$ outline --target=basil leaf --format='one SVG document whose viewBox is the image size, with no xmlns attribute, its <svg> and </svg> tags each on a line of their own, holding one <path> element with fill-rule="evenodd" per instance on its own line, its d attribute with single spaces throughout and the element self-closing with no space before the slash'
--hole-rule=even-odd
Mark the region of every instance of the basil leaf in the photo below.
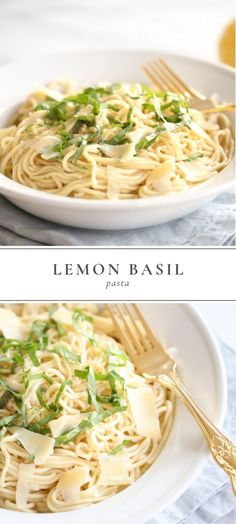
<svg viewBox="0 0 236 524">
<path fill-rule="evenodd" d="M 19 414 L 17 413 L 18 414 L 11 415 L 4 418 L 0 419 L 0 427 L 7 426 L 8 426 L 12 425 L 12 421 L 13 423 L 18 417 L 19 419 Z"/>
<path fill-rule="evenodd" d="M 197 159 L 198 158 L 204 157 L 203 156 L 203 154 L 201 153 L 197 153 L 192 155 L 191 155 L 187 157 L 184 159 L 182 160 L 185 162 L 190 162 Z"/>
<path fill-rule="evenodd" d="M 52 405 L 54 409 L 58 407 L 59 401 L 63 393 L 66 386 L 68 385 L 72 385 L 72 381 L 68 379 L 66 379 L 66 380 L 62 382 L 59 389 L 54 402 L 51 406 L 52 408 Z"/>
<path fill-rule="evenodd" d="M 77 149 L 75 153 L 71 158 L 72 164 L 76 166 L 77 160 L 79 160 L 87 143 L 86 140 L 83 139 L 80 144 L 77 148 Z"/>
<path fill-rule="evenodd" d="M 1 385 L 3 389 L 10 392 L 15 398 L 20 399 L 21 399 L 21 394 L 12 389 L 5 379 L 1 377 L 0 378 L 0 387 Z"/>
<path fill-rule="evenodd" d="M 122 108 L 118 105 L 112 104 L 108 104 L 107 107 L 112 110 L 116 112 L 117 112 Z"/>
<path fill-rule="evenodd" d="M 46 431 L 46 427 L 49 421 L 50 421 L 58 417 L 60 411 L 61 410 L 57 409 L 50 414 L 36 422 L 36 423 L 29 426 L 30 431 L 32 431 L 38 433 L 45 433 Z"/>
<path fill-rule="evenodd" d="M 79 320 L 84 321 L 93 322 L 93 318 L 85 313 L 84 311 L 79 308 L 78 308 L 74 311 L 72 321 L 73 323 L 77 323 L 78 321 Z"/>
<path fill-rule="evenodd" d="M 125 381 L 123 377 L 122 377 L 114 370 L 113 370 L 108 373 L 108 380 L 113 394 L 118 394 L 117 387 L 116 383 L 118 382 L 121 390 L 119 396 L 120 396 L 123 394 Z"/>
<path fill-rule="evenodd" d="M 114 346 L 110 346 L 110 347 L 107 352 L 108 356 L 108 360 L 109 368 L 112 369 L 114 368 L 112 367 L 124 367 L 126 364 L 128 359 L 126 354 L 123 350 L 118 347 Z"/>
<path fill-rule="evenodd" d="M 59 337 L 62 337 L 65 333 L 65 331 L 61 323 L 54 320 L 54 319 L 50 318 L 49 320 L 45 321 L 37 320 L 33 322 L 31 330 L 29 334 L 29 341 L 38 342 L 41 350 L 42 349 L 43 349 L 47 346 L 48 342 L 48 334 L 47 332 L 51 329 L 55 329 Z"/>
<path fill-rule="evenodd" d="M 45 388 L 39 387 L 37 390 L 36 394 L 39 402 L 42 407 L 47 411 L 50 411 L 50 408 L 45 399 L 43 395 L 46 391 Z"/>
<path fill-rule="evenodd" d="M 124 447 L 128 446 L 133 443 L 131 442 L 133 441 L 127 440 L 123 440 L 123 442 L 119 445 L 118 445 L 112 449 L 112 451 L 108 454 L 111 455 L 115 455 L 120 452 L 124 449 Z"/>
<path fill-rule="evenodd" d="M 53 379 L 45 374 L 46 373 L 37 373 L 39 374 L 29 375 L 29 381 L 41 379 L 43 379 L 51 385 L 53 384 Z"/>
<path fill-rule="evenodd" d="M 80 363 L 81 361 L 81 359 L 79 355 L 76 355 L 69 350 L 65 347 L 61 345 L 57 344 L 51 351 L 54 353 L 55 353 L 64 358 L 70 363 Z"/>
<path fill-rule="evenodd" d="M 114 124 L 114 126 L 121 127 L 122 125 L 122 123 L 111 115 L 107 115 L 107 117 L 108 121 L 112 124 Z"/>
<path fill-rule="evenodd" d="M 85 321 L 91 322 L 92 320 L 92 318 L 83 313 L 81 310 L 76 310 L 73 315 L 72 318 L 72 323 L 76 330 L 81 336 L 85 336 L 92 344 L 92 345 L 97 346 L 97 343 L 96 338 L 88 333 L 83 332 L 80 328 L 80 321 Z"/>
<path fill-rule="evenodd" d="M 80 370 L 76 369 L 75 372 L 75 376 L 79 377 L 77 378 L 87 379 L 89 370 L 88 371 L 88 366 L 86 369 Z M 108 374 L 94 373 L 95 380 L 98 381 L 103 381 L 108 380 Z"/>
<path fill-rule="evenodd" d="M 89 429 L 91 429 L 96 425 L 107 418 L 118 412 L 122 412 L 127 410 L 127 406 L 118 406 L 109 409 L 105 411 L 98 413 L 94 412 L 89 414 L 88 418 L 81 421 L 80 424 L 68 432 L 57 437 L 55 442 L 55 446 L 58 446 L 67 444 L 79 436 L 80 434 Z"/>
<path fill-rule="evenodd" d="M 131 122 L 131 118 L 133 111 L 133 107 L 130 107 L 127 114 L 127 122 L 130 123 Z"/>
<path fill-rule="evenodd" d="M 47 100 L 49 101 L 46 101 L 42 103 L 37 104 L 34 108 L 33 111 L 46 110 L 48 110 L 50 107 L 52 103 L 52 100 Z"/>
<path fill-rule="evenodd" d="M 22 418 L 22 424 L 24 428 L 28 428 L 28 420 L 26 407 L 24 402 L 23 398 L 19 399 L 20 398 L 15 398 L 15 402 L 20 414 Z"/>
<path fill-rule="evenodd" d="M 149 112 L 155 112 L 155 109 L 153 104 L 149 103 L 143 103 L 142 105 L 142 109 L 145 110 L 147 110 Z"/>
<path fill-rule="evenodd" d="M 164 121 L 165 121 L 165 119 L 162 113 L 161 108 L 160 101 L 157 99 L 159 98 L 153 97 L 153 104 L 155 112 L 156 115 L 159 120 Z"/>
<path fill-rule="evenodd" d="M 79 378 L 83 379 L 87 379 L 88 375 L 88 368 L 87 368 L 83 370 L 80 370 L 76 369 L 75 372 L 75 376 L 77 376 Z"/>
<path fill-rule="evenodd" d="M 40 362 L 38 359 L 36 354 L 40 347 L 38 343 L 29 343 L 25 345 L 25 347 L 26 351 L 30 358 L 32 362 L 36 367 L 40 366 Z"/>
<path fill-rule="evenodd" d="M 97 401 L 96 387 L 96 383 L 93 371 L 91 367 L 89 367 L 87 381 L 88 379 L 88 396 L 89 404 L 90 402 L 98 413 L 104 410 L 100 407 Z"/>
<path fill-rule="evenodd" d="M 62 101 L 53 103 L 47 111 L 45 120 L 51 122 L 65 121 L 66 119 L 66 109 L 64 100 Z"/>
<path fill-rule="evenodd" d="M 1 395 L 0 400 L 0 409 L 3 409 L 12 396 L 12 393 L 8 390 L 7 390 Z"/>
<path fill-rule="evenodd" d="M 136 145 L 135 147 L 136 153 L 140 152 L 142 149 L 146 149 L 150 147 L 155 141 L 157 137 L 157 134 L 155 133 L 150 133 L 152 134 L 148 135 L 140 140 Z"/>
<path fill-rule="evenodd" d="M 133 123 L 128 123 L 128 125 L 125 124 L 125 125 L 121 131 L 120 131 L 115 135 L 108 141 L 108 144 L 115 145 L 122 144 L 126 142 L 125 138 L 126 138 L 127 133 L 128 133 L 133 129 L 134 125 Z"/>
<path fill-rule="evenodd" d="M 8 363 L 12 362 L 12 358 L 8 357 L 5 355 L 0 355 L 0 363 L 6 363 L 4 362 Z"/>
<path fill-rule="evenodd" d="M 80 114 L 76 117 L 78 121 L 83 122 L 90 125 L 95 125 L 95 117 L 92 113 L 92 115 L 88 114 Z"/>
</svg>

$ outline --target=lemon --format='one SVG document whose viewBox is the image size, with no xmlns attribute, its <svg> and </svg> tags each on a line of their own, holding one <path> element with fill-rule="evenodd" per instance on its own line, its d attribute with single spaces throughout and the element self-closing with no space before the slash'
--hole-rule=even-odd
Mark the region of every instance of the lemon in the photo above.
<svg viewBox="0 0 236 524">
<path fill-rule="evenodd" d="M 233 67 L 235 67 L 235 19 L 228 24 L 223 33 L 220 39 L 219 46 L 219 56 L 221 61 Z"/>
</svg>

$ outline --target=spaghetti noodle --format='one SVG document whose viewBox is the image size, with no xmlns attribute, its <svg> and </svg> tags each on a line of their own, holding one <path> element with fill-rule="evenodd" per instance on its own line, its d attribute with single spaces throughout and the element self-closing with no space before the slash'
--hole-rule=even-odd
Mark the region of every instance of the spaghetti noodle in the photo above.
<svg viewBox="0 0 236 524">
<path fill-rule="evenodd" d="M 173 413 L 173 394 L 163 387 L 152 377 L 138 375 L 118 339 L 111 319 L 91 305 L 79 309 L 77 305 L 60 305 L 26 304 L 0 307 L 0 368 L 0 507 L 9 509 L 32 512 L 53 512 L 70 510 L 104 500 L 132 483 L 155 461 L 170 431 Z"/>
<path fill-rule="evenodd" d="M 15 116 L 12 125 L 0 131 L 0 168 L 2 173 L 19 183 L 32 188 L 58 195 L 87 199 L 134 199 L 155 196 L 174 191 L 182 191 L 208 180 L 224 168 L 231 158 L 233 151 L 233 142 L 228 118 L 222 114 L 212 114 L 206 118 L 201 112 L 190 108 L 186 99 L 173 93 L 161 93 L 140 84 L 108 84 L 76 90 L 75 86 L 68 82 L 53 82 L 46 88 L 42 87 L 28 98 Z"/>
</svg>

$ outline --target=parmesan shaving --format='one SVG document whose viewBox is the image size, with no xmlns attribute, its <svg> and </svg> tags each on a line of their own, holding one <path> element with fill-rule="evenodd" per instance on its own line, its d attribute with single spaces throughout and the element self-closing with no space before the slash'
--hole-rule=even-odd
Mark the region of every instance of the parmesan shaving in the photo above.
<svg viewBox="0 0 236 524">
<path fill-rule="evenodd" d="M 98 459 L 100 468 L 100 476 L 98 481 L 99 485 L 107 486 L 112 485 L 121 485 L 130 483 L 129 476 L 129 471 L 131 464 L 129 458 L 125 456 L 118 456 L 108 455 L 102 453 L 98 455 Z"/>
<path fill-rule="evenodd" d="M 52 315 L 52 317 L 55 321 L 60 322 L 63 324 L 70 325 L 72 324 L 72 321 L 73 311 L 70 311 L 62 306 L 61 305 Z"/>
<path fill-rule="evenodd" d="M 53 438 L 33 432 L 21 427 L 16 427 L 14 433 L 15 437 L 19 440 L 23 447 L 27 450 L 30 455 L 34 457 L 34 463 L 39 465 L 45 463 L 49 457 L 53 452 L 55 442 L 54 438 Z"/>
<path fill-rule="evenodd" d="M 121 161 L 122 162 L 127 162 L 133 159 L 134 156 L 136 152 L 134 143 L 129 143 L 125 144 L 119 145 L 114 145 L 104 144 L 100 146 L 100 150 L 107 156 Z"/>
<path fill-rule="evenodd" d="M 72 470 L 66 472 L 62 474 L 58 483 L 58 488 L 61 492 L 66 504 L 71 505 L 78 503 L 80 496 L 80 489 L 84 484 L 88 483 L 90 479 L 89 468 L 88 466 L 80 466 L 82 467 L 77 467 Z"/>
<path fill-rule="evenodd" d="M 75 426 L 79 424 L 82 419 L 82 417 L 79 413 L 78 415 L 65 415 L 58 418 L 59 419 L 51 420 L 48 424 L 48 425 L 54 438 L 56 438 L 62 434 L 67 432 L 74 428 Z"/>
<path fill-rule="evenodd" d="M 3 333 L 4 337 L 8 338 L 23 339 L 24 337 L 24 328 L 22 323 L 18 317 L 12 310 L 3 308 L 0 308 L 0 330 Z"/>
<path fill-rule="evenodd" d="M 18 479 L 16 489 L 16 505 L 18 510 L 24 511 L 28 510 L 27 506 L 27 502 L 31 487 L 33 483 L 33 479 L 35 468 L 35 464 L 28 464 L 20 463 L 18 471 Z"/>
<path fill-rule="evenodd" d="M 150 387 L 144 386 L 145 387 L 133 388 L 127 388 L 127 394 L 130 407 L 134 420 L 136 428 L 138 434 L 142 436 L 158 439 L 160 438 L 160 430 L 157 409 L 155 404 L 155 400 L 154 395 Z"/>
</svg>

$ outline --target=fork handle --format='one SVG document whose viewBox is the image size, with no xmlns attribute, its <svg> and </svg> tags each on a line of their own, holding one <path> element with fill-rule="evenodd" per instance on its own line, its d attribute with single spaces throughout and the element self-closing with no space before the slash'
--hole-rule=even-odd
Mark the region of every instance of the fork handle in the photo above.
<svg viewBox="0 0 236 524">
<path fill-rule="evenodd" d="M 235 111 L 236 107 L 234 104 L 228 104 L 224 103 L 226 104 L 221 104 L 216 106 L 200 110 L 202 111 L 200 112 L 207 113 L 214 113 L 230 111 Z"/>
<path fill-rule="evenodd" d="M 168 375 L 159 375 L 158 379 L 160 383 L 175 392 L 176 394 L 183 402 L 198 423 L 206 437 L 211 454 L 220 467 L 229 475 L 231 481 L 234 494 L 236 495 L 236 447 L 212 422 L 197 404 L 188 391 L 175 371 L 171 371 Z"/>
</svg>

